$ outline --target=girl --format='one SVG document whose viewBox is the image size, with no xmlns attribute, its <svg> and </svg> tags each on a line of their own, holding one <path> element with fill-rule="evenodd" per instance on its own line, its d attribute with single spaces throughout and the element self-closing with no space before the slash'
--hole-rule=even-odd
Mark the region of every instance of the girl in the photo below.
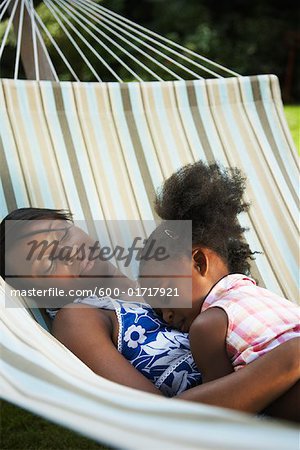
<svg viewBox="0 0 300 450">
<path fill-rule="evenodd" d="M 200 161 L 192 165 L 187 165 L 174 174 L 166 181 L 156 199 L 156 211 L 161 218 L 165 220 L 150 236 L 145 249 L 150 245 L 173 247 L 173 255 L 176 241 L 183 247 L 182 242 L 187 239 L 180 227 L 169 221 L 180 220 L 192 220 L 192 256 L 187 249 L 181 250 L 175 259 L 191 270 L 192 286 L 191 294 L 192 303 L 190 308 L 186 307 L 188 300 L 187 290 L 182 287 L 183 281 L 180 277 L 159 279 L 159 284 L 179 291 L 181 304 L 179 308 L 164 305 L 156 310 L 170 326 L 189 332 L 192 354 L 205 383 L 224 376 L 245 366 L 285 342 L 300 335 L 300 314 L 299 307 L 285 299 L 257 286 L 254 280 L 248 277 L 250 270 L 250 261 L 254 254 L 242 237 L 245 230 L 239 223 L 237 218 L 240 213 L 248 210 L 249 205 L 244 202 L 245 180 L 238 169 L 225 169 L 216 164 L 208 165 Z M 300 420 L 300 386 L 299 381 L 268 411 L 274 415 L 293 420 Z M 150 263 L 142 259 L 140 266 L 140 275 L 141 285 L 149 287 L 149 274 L 155 277 L 155 267 L 149 268 Z M 176 262 L 167 260 L 168 269 Z"/>
</svg>

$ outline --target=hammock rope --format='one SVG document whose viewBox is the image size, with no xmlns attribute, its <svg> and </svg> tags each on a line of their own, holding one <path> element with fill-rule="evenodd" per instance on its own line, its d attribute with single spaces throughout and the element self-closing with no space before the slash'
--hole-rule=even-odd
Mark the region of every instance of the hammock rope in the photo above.
<svg viewBox="0 0 300 450">
<path fill-rule="evenodd" d="M 158 65 L 164 70 L 171 74 L 174 78 L 179 80 L 183 78 L 180 77 L 170 69 L 166 67 L 162 64 L 160 63 L 149 55 L 144 52 L 132 43 L 128 44 L 133 47 L 139 52 L 150 59 L 150 60 Z M 90 32 L 87 27 L 83 26 L 81 22 L 77 20 L 77 23 L 79 23 L 93 38 L 103 46 L 104 46 L 103 42 L 99 41 L 97 37 L 95 37 L 94 33 Z M 123 80 L 116 74 L 114 75 L 117 80 L 118 81 L 122 82 Z M 61 5 L 64 9 L 69 12 L 66 8 L 64 8 L 64 5 Z M 60 0 L 57 0 L 57 3 L 63 3 L 58 1 Z M 140 77 L 139 78 L 140 81 L 143 81 Z M 120 38 L 122 36 L 118 35 L 119 39 Z M 160 81 L 164 81 L 160 78 L 159 76 Z M 70 13 L 69 13 L 71 18 L 72 14 Z M 157 78 L 156 74 L 154 78 Z"/>
<path fill-rule="evenodd" d="M 91 32 L 87 26 L 82 25 L 82 20 L 88 24 L 96 31 L 104 37 L 110 42 L 115 45 L 121 50 L 127 53 L 128 57 L 131 54 L 125 50 L 99 29 L 81 14 L 72 7 L 65 5 L 58 1 L 57 3 L 61 5 L 65 12 L 66 12 L 79 24 L 85 29 L 90 36 L 91 36 L 106 50 L 124 67 L 136 78 L 142 81 L 136 72 L 135 72 L 120 58 L 102 41 L 92 32 Z M 81 20 L 80 20 L 75 16 L 79 16 Z M 151 70 L 150 73 L 155 75 Z M 72 12 L 69 11 L 74 11 L 74 15 Z M 146 66 L 143 67 L 147 69 Z"/>
<path fill-rule="evenodd" d="M 229 69 L 224 66 L 201 55 L 165 37 L 129 20 L 118 14 L 113 12 L 106 8 L 100 5 L 94 3 L 90 0 L 80 0 L 89 4 L 93 8 L 97 8 L 100 10 L 112 20 L 116 20 L 122 24 L 122 26 L 126 26 L 125 23 L 131 24 L 128 28 L 140 35 L 145 39 L 150 40 L 155 43 L 162 46 L 160 42 L 149 37 L 147 33 L 153 36 L 157 39 L 159 39 L 169 44 L 169 46 L 173 46 L 213 66 L 225 72 L 229 75 L 238 76 L 242 76 L 239 74 Z M 173 52 L 171 47 L 164 46 L 168 51 Z M 183 58 L 183 54 L 176 52 L 178 56 Z M 209 70 L 204 66 L 199 66 L 204 70 Z M 188 59 L 189 62 L 196 64 L 192 59 Z M 139 29 L 143 31 L 143 33 L 138 32 L 136 29 Z M 222 78 L 220 75 L 217 76 Z"/>
<path fill-rule="evenodd" d="M 36 11 L 35 12 L 35 17 L 53 45 L 55 49 L 56 49 L 63 61 L 70 71 L 70 72 L 76 81 L 80 81 L 80 79 L 79 78 L 62 51 L 49 31 L 45 25 L 40 18 Z M 53 67 L 54 71 L 54 74 L 56 81 L 59 81 L 57 74 L 52 63 L 51 63 Z"/>
<path fill-rule="evenodd" d="M 32 33 L 33 45 L 34 65 L 35 69 L 36 79 L 38 82 L 40 78 L 39 73 L 39 60 L 37 48 L 37 39 L 36 41 L 37 33 L 36 24 L 35 24 L 33 11 L 34 9 L 33 4 L 33 0 L 30 0 L 30 8 L 29 13 L 31 21 Z"/>
<path fill-rule="evenodd" d="M 100 82 L 103 81 L 103 68 L 108 71 L 110 77 L 119 82 L 127 80 L 129 76 L 139 82 L 151 79 L 158 81 L 191 79 L 203 79 L 203 73 L 212 77 L 219 78 L 226 76 L 240 76 L 239 74 L 209 59 L 115 13 L 91 0 L 44 0 L 43 3 L 60 29 L 61 34 L 65 37 L 81 58 L 94 79 Z M 63 51 L 58 44 L 45 24 L 40 14 L 34 8 L 33 0 L 3 0 L 0 6 L 0 20 L 10 10 L 10 16 L 7 21 L 0 52 L 0 62 L 7 42 L 9 33 L 13 23 L 17 41 L 14 72 L 14 79 L 18 79 L 19 73 L 22 42 L 24 35 L 24 15 L 28 14 L 31 25 L 31 41 L 35 79 L 39 80 L 41 76 L 40 63 L 40 50 L 44 53 L 51 73 L 57 82 L 58 76 L 54 64 L 49 55 L 50 48 L 54 48 L 58 56 L 68 69 L 70 77 L 77 81 L 81 81 L 82 77 L 77 74 Z M 126 70 L 126 74 L 119 75 L 116 70 L 102 55 L 101 48 L 117 63 Z M 100 65 L 91 62 L 86 52 L 90 52 L 98 59 Z M 18 10 L 19 22 L 17 28 L 14 22 Z M 46 45 L 44 38 L 48 38 L 50 47 Z"/>
<path fill-rule="evenodd" d="M 134 39 L 139 43 L 147 48 L 165 59 L 170 62 L 191 74 L 192 76 L 198 78 L 196 79 L 202 78 L 196 73 L 192 71 L 164 53 L 158 50 L 154 47 L 146 43 L 142 40 L 118 26 L 113 24 L 118 31 L 114 31 L 111 27 L 106 26 L 102 23 L 107 19 L 101 17 L 102 21 L 89 14 L 88 15 L 96 20 L 99 25 L 103 26 L 109 30 L 113 34 L 123 40 L 129 45 L 133 47 L 138 51 L 140 51 L 139 47 L 133 45 L 128 39 L 124 39 L 119 33 L 120 31 Z M 178 79 L 183 79 L 177 76 L 174 72 L 169 72 Z M 160 65 L 163 69 L 169 71 L 168 68 L 161 64 Z M 158 60 L 152 59 L 157 65 Z M 144 53 L 148 58 L 151 55 Z M 75 3 L 79 3 L 75 1 Z"/>
<path fill-rule="evenodd" d="M 4 0 L 0 5 L 0 11 L 3 7 L 3 10 L 0 15 L 0 20 L 2 20 L 2 18 L 6 11 L 11 1 L 12 0 Z"/>
<path fill-rule="evenodd" d="M 88 59 L 82 51 L 74 39 L 65 26 L 56 13 L 59 9 L 55 7 L 55 11 L 52 7 L 54 5 L 46 0 L 44 0 L 45 5 L 46 5 L 56 19 L 59 24 L 64 31 L 67 36 L 82 58 L 90 69 L 93 74 L 97 80 L 98 81 L 102 81 L 101 79 L 94 68 L 90 63 Z M 79 37 L 81 36 L 80 34 L 67 18 L 62 15 L 62 18 Z M 95 51 L 91 45 L 86 39 L 82 37 L 83 42 L 86 43 L 87 47 L 97 55 L 96 51 Z M 98 55 L 100 60 L 104 60 Z"/>
<path fill-rule="evenodd" d="M 21 5 L 19 21 L 18 33 L 17 38 L 17 42 L 16 55 L 15 62 L 14 79 L 17 79 L 19 70 L 20 55 L 22 30 L 23 30 L 24 10 L 24 4 L 22 1 Z"/>
<path fill-rule="evenodd" d="M 3 52 L 8 36 L 12 23 L 13 19 L 15 15 L 18 3 L 18 1 L 16 1 L 14 5 L 6 27 L 2 42 L 0 49 L 0 62 L 1 60 L 1 59 Z M 3 12 L 2 13 L 3 15 Z"/>
<path fill-rule="evenodd" d="M 98 24 L 104 27 L 103 21 L 110 23 L 110 25 L 115 27 L 119 32 L 122 32 L 154 51 L 158 51 L 154 47 L 149 45 L 145 43 L 145 39 L 150 41 L 164 49 L 181 58 L 188 62 L 190 64 L 192 64 L 206 72 L 218 78 L 222 78 L 220 75 L 213 71 L 185 56 L 165 45 L 156 41 L 152 38 L 142 33 L 137 30 L 132 26 L 128 25 L 120 20 L 116 19 L 115 17 L 105 13 L 104 11 L 100 13 L 96 14 Z M 174 63 L 185 70 L 189 70 L 188 69 L 173 59 L 164 54 L 162 55 L 173 63 Z M 198 79 L 204 79 L 200 75 L 194 72 L 188 71 L 193 75 Z M 86 0 L 74 0 L 75 4 L 76 3 L 82 4 L 82 7 L 88 7 L 82 3 Z M 132 33 L 136 33 L 143 38 L 142 40 L 136 37 Z M 131 33 L 126 32 L 124 29 L 124 27 L 131 31 Z M 117 25 L 113 22 L 120 23 L 121 27 Z M 112 33 L 114 31 L 109 27 L 107 27 Z M 93 5 L 88 5 L 94 10 Z M 109 17 L 108 20 L 105 16 Z M 130 41 L 125 41 L 128 42 L 130 45 Z M 87 0 L 86 3 L 90 2 Z"/>
</svg>

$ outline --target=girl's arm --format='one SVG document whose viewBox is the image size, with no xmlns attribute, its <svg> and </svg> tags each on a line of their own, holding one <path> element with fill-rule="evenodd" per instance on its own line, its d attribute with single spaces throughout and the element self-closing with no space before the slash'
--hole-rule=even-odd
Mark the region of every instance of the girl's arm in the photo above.
<svg viewBox="0 0 300 450">
<path fill-rule="evenodd" d="M 233 372 L 233 368 L 230 360 L 227 354 L 226 347 L 226 337 L 228 325 L 228 320 L 225 311 L 217 307 L 213 307 L 198 315 L 192 324 L 189 331 L 189 335 L 191 350 L 196 364 L 202 376 L 203 383 L 215 380 Z"/>
</svg>

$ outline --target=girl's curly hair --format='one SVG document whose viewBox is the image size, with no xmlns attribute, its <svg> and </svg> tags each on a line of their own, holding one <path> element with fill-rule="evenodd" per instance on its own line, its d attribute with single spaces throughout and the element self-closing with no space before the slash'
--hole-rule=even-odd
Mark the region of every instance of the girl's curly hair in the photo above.
<svg viewBox="0 0 300 450">
<path fill-rule="evenodd" d="M 160 218 L 165 221 L 153 232 L 148 241 L 155 239 L 158 246 L 161 239 L 165 240 L 166 221 L 183 220 L 192 220 L 192 244 L 209 248 L 215 251 L 226 263 L 230 272 L 250 274 L 250 262 L 254 254 L 243 238 L 243 233 L 247 230 L 240 225 L 237 217 L 240 213 L 248 211 L 250 205 L 243 200 L 246 179 L 238 168 L 225 168 L 218 164 L 209 164 L 199 161 L 193 164 L 189 164 L 183 167 L 169 177 L 157 193 L 155 203 L 155 210 Z M 141 260 L 140 272 L 145 263 Z M 178 237 L 184 240 L 184 235 Z"/>
</svg>

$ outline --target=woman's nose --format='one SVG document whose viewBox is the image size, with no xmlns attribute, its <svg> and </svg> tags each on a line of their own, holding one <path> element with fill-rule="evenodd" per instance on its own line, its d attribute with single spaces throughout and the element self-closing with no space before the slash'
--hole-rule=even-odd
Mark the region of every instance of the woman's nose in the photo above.
<svg viewBox="0 0 300 450">
<path fill-rule="evenodd" d="M 171 325 L 173 321 L 173 313 L 172 311 L 167 309 L 163 309 L 162 311 L 163 319 L 167 324 Z"/>
</svg>

